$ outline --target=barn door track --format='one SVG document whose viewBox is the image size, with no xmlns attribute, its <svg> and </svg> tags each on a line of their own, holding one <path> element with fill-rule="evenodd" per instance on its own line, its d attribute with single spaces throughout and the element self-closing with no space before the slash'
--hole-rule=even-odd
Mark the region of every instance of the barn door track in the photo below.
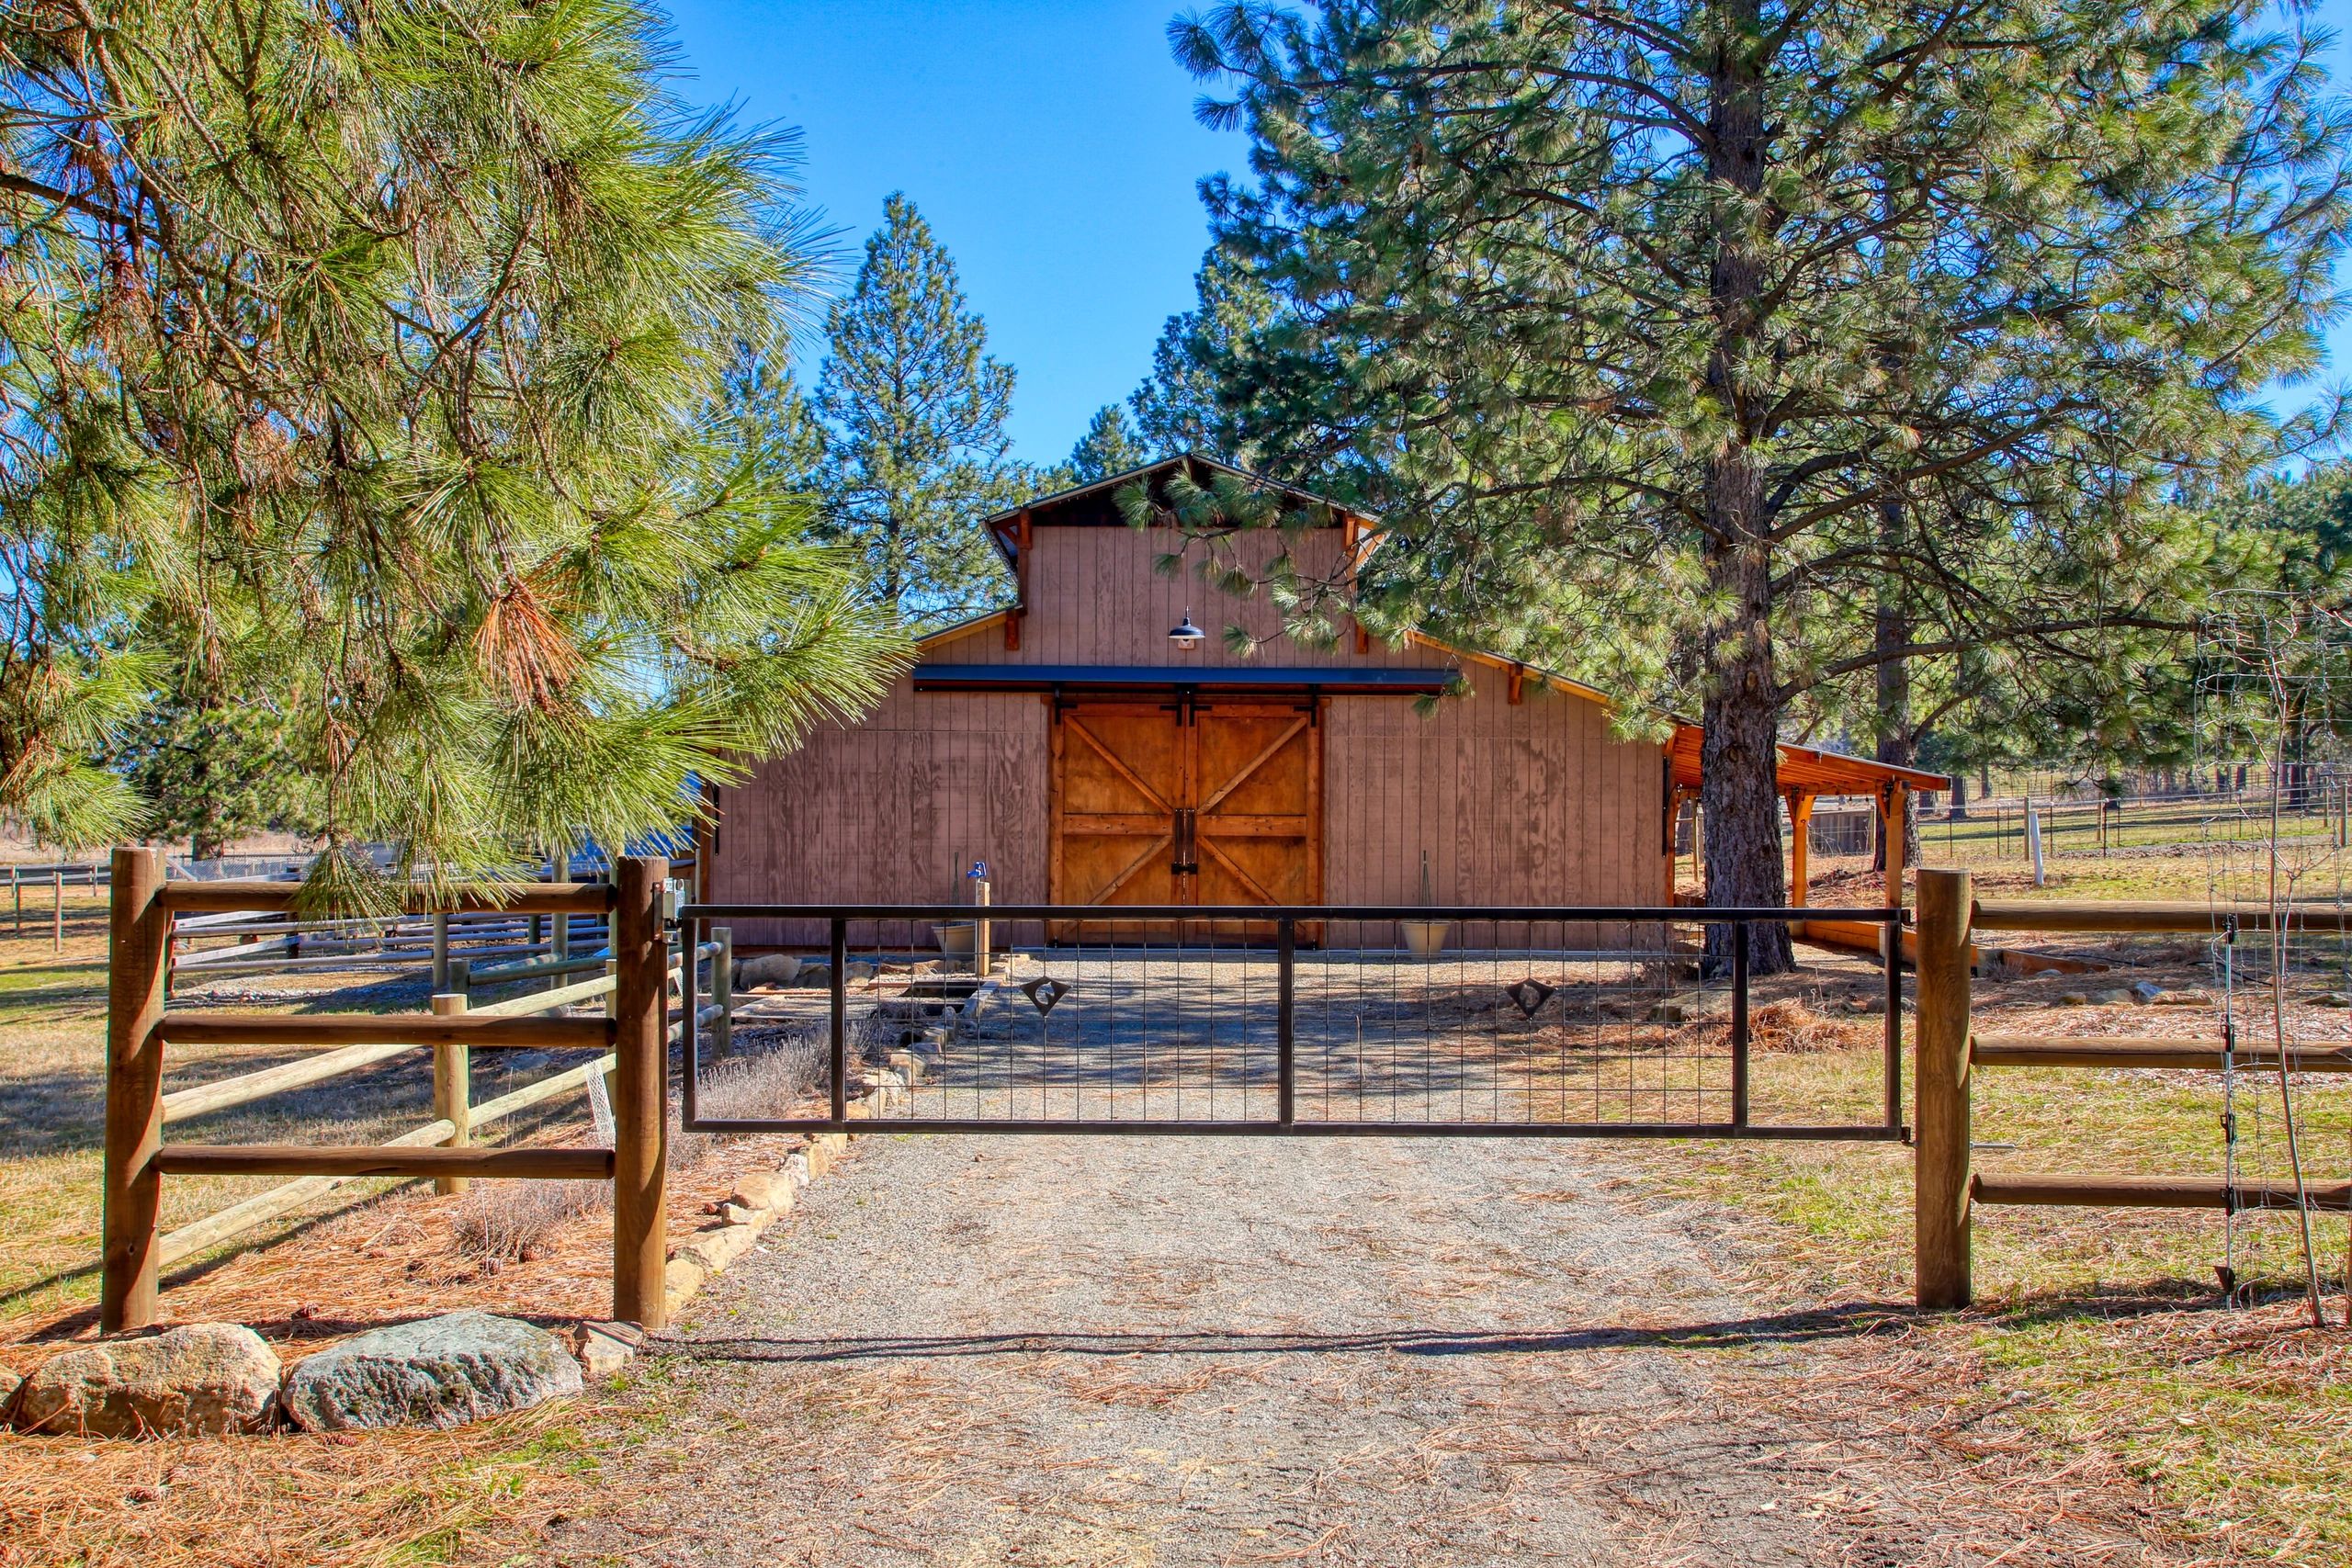
<svg viewBox="0 0 2352 1568">
<path fill-rule="evenodd" d="M 628 1438 L 600 1458 L 593 1508 L 548 1525 L 533 1549 L 553 1561 L 649 1563 L 1183 1568 L 1197 1564 L 2024 1564 L 2177 1562 L 2129 1516 L 2075 1492 L 1967 1485 L 1951 1408 L 1885 1369 L 1904 1331 L 1891 1310 L 1775 1311 L 1724 1277 L 1719 1213 L 1663 1208 L 1622 1179 L 1606 1145 L 1471 1142 L 1008 1139 L 869 1137 L 757 1254 L 721 1278 L 619 1401 Z"/>
</svg>

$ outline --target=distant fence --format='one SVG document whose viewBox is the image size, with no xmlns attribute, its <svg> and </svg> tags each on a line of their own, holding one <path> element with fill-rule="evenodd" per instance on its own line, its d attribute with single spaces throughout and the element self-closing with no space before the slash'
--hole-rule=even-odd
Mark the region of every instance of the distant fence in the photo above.
<svg viewBox="0 0 2352 1568">
<path fill-rule="evenodd" d="M 727 1033 L 732 1020 L 731 949 L 718 935 L 689 954 L 673 953 L 662 911 L 667 864 L 658 858 L 622 860 L 614 884 L 538 884 L 464 892 L 456 909 L 409 917 L 436 925 L 457 919 L 591 919 L 610 933 L 609 953 L 576 961 L 611 971 L 591 980 L 474 1009 L 462 993 L 436 993 L 431 1013 L 323 1016 L 166 1010 L 174 922 L 184 918 L 286 913 L 294 884 L 164 882 L 161 858 L 151 851 L 118 851 L 112 867 L 102 1326 L 111 1332 L 153 1322 L 160 1270 L 361 1177 L 431 1177 L 447 1191 L 474 1178 L 608 1179 L 616 1181 L 615 1315 L 658 1326 L 662 1315 L 662 1128 L 667 1095 L 666 992 L 674 985 L 693 996 L 692 969 L 710 959 L 712 1004 L 698 1010 L 695 1024 Z M 434 1121 L 371 1148 L 163 1144 L 164 1126 L 351 1073 L 421 1047 L 434 1050 Z M 595 1080 L 605 1085 L 614 1122 L 614 1147 L 502 1149 L 472 1147 L 476 1131 Z M 163 1049 L 172 1043 L 320 1047 L 319 1055 L 164 1095 Z M 164 1235 L 157 1230 L 161 1178 L 167 1174 L 281 1174 L 299 1178 Z M 598 1049 L 594 1058 L 480 1104 L 470 1100 L 470 1051 L 476 1048 Z M 605 1017 L 547 1017 L 560 1007 L 605 998 Z"/>
</svg>

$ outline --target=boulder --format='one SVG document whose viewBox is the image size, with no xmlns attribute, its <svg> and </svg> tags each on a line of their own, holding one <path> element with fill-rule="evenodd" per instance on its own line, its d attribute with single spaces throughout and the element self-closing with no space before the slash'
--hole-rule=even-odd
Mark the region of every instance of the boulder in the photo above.
<svg viewBox="0 0 2352 1568">
<path fill-rule="evenodd" d="M 724 1270 L 750 1251 L 759 1236 L 761 1227 L 749 1224 L 727 1224 L 694 1234 L 679 1249 L 680 1258 L 692 1258 L 701 1262 L 707 1273 L 715 1274 Z"/>
<path fill-rule="evenodd" d="M 266 1422 L 278 1392 L 280 1362 L 258 1335 L 240 1325 L 201 1324 L 175 1328 L 157 1335 L 79 1347 L 51 1358 L 27 1378 L 17 1394 L 14 1422 L 20 1429 L 109 1437 L 222 1433 L 255 1429 Z"/>
<path fill-rule="evenodd" d="M 736 985 L 743 988 L 766 986 L 789 987 L 798 979 L 803 961 L 792 954 L 764 954 L 737 962 L 733 971 Z"/>
<path fill-rule="evenodd" d="M 23 1381 L 22 1377 L 12 1370 L 0 1365 L 0 1427 L 6 1425 L 15 1396 Z"/>
<path fill-rule="evenodd" d="M 795 1184 L 786 1171 L 752 1173 L 738 1179 L 731 1194 L 731 1201 L 746 1209 L 777 1211 L 789 1210 L 795 1198 Z"/>
<path fill-rule="evenodd" d="M 554 1334 L 526 1323 L 470 1309 L 365 1334 L 300 1361 L 285 1379 L 283 1407 L 298 1426 L 318 1431 L 424 1427 L 445 1429 L 582 1391 L 582 1366 Z"/>
<path fill-rule="evenodd" d="M 2191 989 L 2161 991 L 2151 1005 L 2161 1007 L 2186 1008 L 2202 1008 L 2213 1005 L 2213 998 L 2205 991 Z"/>
<path fill-rule="evenodd" d="M 590 1322 L 581 1325 L 578 1354 L 587 1376 L 610 1377 L 619 1374 L 643 1341 L 643 1331 L 632 1324 Z"/>
<path fill-rule="evenodd" d="M 784 1173 L 791 1176 L 796 1191 L 806 1187 L 814 1178 L 814 1171 L 812 1163 L 805 1152 L 796 1152 L 786 1157 L 783 1168 Z"/>
<path fill-rule="evenodd" d="M 2335 1009 L 2352 1008 L 2352 994 L 2337 991 L 2328 991 L 2321 994 L 2312 998 L 2312 1005 L 2322 1008 Z"/>
</svg>

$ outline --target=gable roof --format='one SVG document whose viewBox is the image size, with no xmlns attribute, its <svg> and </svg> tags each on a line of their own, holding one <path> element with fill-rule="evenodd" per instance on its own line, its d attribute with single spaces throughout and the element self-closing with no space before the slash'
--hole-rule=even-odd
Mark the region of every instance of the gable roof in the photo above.
<svg viewBox="0 0 2352 1568">
<path fill-rule="evenodd" d="M 1344 516 L 1370 522 L 1363 514 L 1323 496 L 1196 452 L 1186 450 L 1110 476 L 1028 501 L 981 519 L 983 527 L 1000 537 L 1025 514 L 1034 525 L 1126 525 L 1113 499 L 1117 488 L 1141 480 L 1148 486 L 1182 467 L 1198 484 L 1209 471 L 1227 475 L 1327 513 L 1332 521 L 1320 525 L 1340 526 Z"/>
<path fill-rule="evenodd" d="M 1367 536 L 1377 537 L 1376 520 L 1322 496 L 1190 450 L 1012 507 L 983 519 L 983 528 L 1014 573 L 1018 592 L 1025 598 L 1026 575 L 1019 560 L 1033 526 L 1127 526 L 1113 498 L 1118 488 L 1142 479 L 1147 485 L 1182 468 L 1199 483 L 1209 471 L 1232 476 L 1317 509 L 1329 521 L 1316 525 L 1349 528 L 1351 548 Z M 1782 792 L 1874 794 L 1893 784 L 1920 790 L 1946 790 L 1952 781 L 1943 775 L 1819 748 L 1780 742 L 1777 778 Z M 1598 688 L 1513 658 L 1446 641 L 1415 629 L 1407 631 L 1406 641 L 1506 673 L 1514 702 L 1524 681 L 1567 692 L 1614 708 L 1617 699 Z M 1701 786 L 1702 726 L 1677 716 L 1667 753 L 1673 785 L 1694 790 Z M 994 626 L 1018 622 L 1028 611 L 1023 602 L 927 634 L 916 644 L 922 654 Z"/>
</svg>

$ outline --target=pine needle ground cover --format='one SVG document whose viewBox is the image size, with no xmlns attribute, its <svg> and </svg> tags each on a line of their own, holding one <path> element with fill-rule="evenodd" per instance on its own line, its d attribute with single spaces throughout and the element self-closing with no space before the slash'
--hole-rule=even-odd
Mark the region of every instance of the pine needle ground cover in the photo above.
<svg viewBox="0 0 2352 1568">
<path fill-rule="evenodd" d="M 540 1524 L 593 1478 L 591 1454 L 631 1442 L 652 1416 L 605 1411 L 610 1392 L 592 1386 L 587 1397 L 450 1432 L 127 1441 L 0 1435 L 0 1568 L 302 1564 L 354 1567 L 468 1561 L 484 1529 L 513 1519 Z M 162 1306 L 166 1322 L 237 1321 L 256 1328 L 288 1363 L 369 1327 L 475 1306 L 556 1325 L 610 1312 L 610 1211 L 600 1202 L 549 1227 L 517 1258 L 465 1246 L 468 1197 L 435 1197 L 424 1183 L 355 1182 L 300 1211 L 166 1272 Z M 65 1340 L 89 1337 L 96 1320 L 105 1007 L 104 902 L 68 897 L 63 953 L 52 955 L 46 907 L 18 938 L 0 916 L 0 1365 L 27 1371 Z M 370 1143 L 429 1120 L 430 1076 L 420 1055 L 191 1123 L 225 1141 Z M 775 1168 L 792 1141 L 776 1136 L 709 1145 L 701 1161 L 673 1170 L 670 1215 L 675 1239 L 701 1225 L 743 1169 Z M 277 1181 L 275 1178 L 166 1180 L 163 1226 L 181 1224 Z M 352 1011 L 412 1007 L 367 977 L 325 976 L 302 1006 Z M 174 1051 L 166 1089 L 270 1065 L 274 1056 L 186 1048 Z M 580 1140 L 583 1105 L 575 1095 L 549 1102 L 550 1120 L 501 1124 L 501 1142 Z M 523 1066 L 516 1084 L 554 1069 Z M 477 1098 L 501 1091 L 485 1077 Z"/>
<path fill-rule="evenodd" d="M 2038 1486 L 2148 1495 L 2164 1524 L 2202 1559 L 2352 1563 L 2352 1497 L 2339 1483 L 2352 1461 L 2352 1331 L 2344 1325 L 2346 1232 L 2342 1216 L 2321 1217 L 2314 1232 L 2331 1327 L 2313 1330 L 2301 1292 L 2301 1259 L 2291 1214 L 2240 1215 L 2233 1260 L 2256 1289 L 2251 1307 L 2222 1306 L 2211 1269 L 2230 1257 L 2219 1213 L 1990 1207 L 1976 1213 L 1974 1311 L 1924 1322 L 1908 1314 L 1912 1210 L 1910 1151 L 1876 1145 L 1625 1145 L 1629 1179 L 1664 1198 L 1724 1205 L 1738 1217 L 1733 1246 L 1737 1267 L 1791 1306 L 1885 1314 L 1884 1335 L 1860 1342 L 1883 1373 L 1952 1402 L 1964 1417 L 1950 1448 L 1955 1464 L 1996 1475 L 2030 1454 Z M 1978 1168 L 2129 1175 L 2219 1175 L 2223 1101 L 2216 1074 L 1981 1069 L 1973 1077 Z M 1977 984 L 1979 1026 L 2010 1033 L 2081 1036 L 2148 1034 L 2153 1009 L 2053 1006 L 2068 980 Z M 1804 1103 L 1844 1097 L 1880 1070 L 1875 1051 L 1775 1053 L 1758 1061 L 1758 1095 Z M 2297 1085 L 2306 1169 L 2314 1180 L 2340 1180 L 2352 1156 L 2352 1083 L 2313 1076 Z M 2285 1177 L 2276 1079 L 2247 1075 L 2238 1096 L 2246 1177 Z M 2342 1012 L 2294 1007 L 2305 1040 L 2352 1037 Z M 2183 1011 L 2159 1032 L 2191 1033 L 2206 1015 Z M 2200 985 L 2202 971 L 2184 970 L 2156 978 Z"/>
</svg>

